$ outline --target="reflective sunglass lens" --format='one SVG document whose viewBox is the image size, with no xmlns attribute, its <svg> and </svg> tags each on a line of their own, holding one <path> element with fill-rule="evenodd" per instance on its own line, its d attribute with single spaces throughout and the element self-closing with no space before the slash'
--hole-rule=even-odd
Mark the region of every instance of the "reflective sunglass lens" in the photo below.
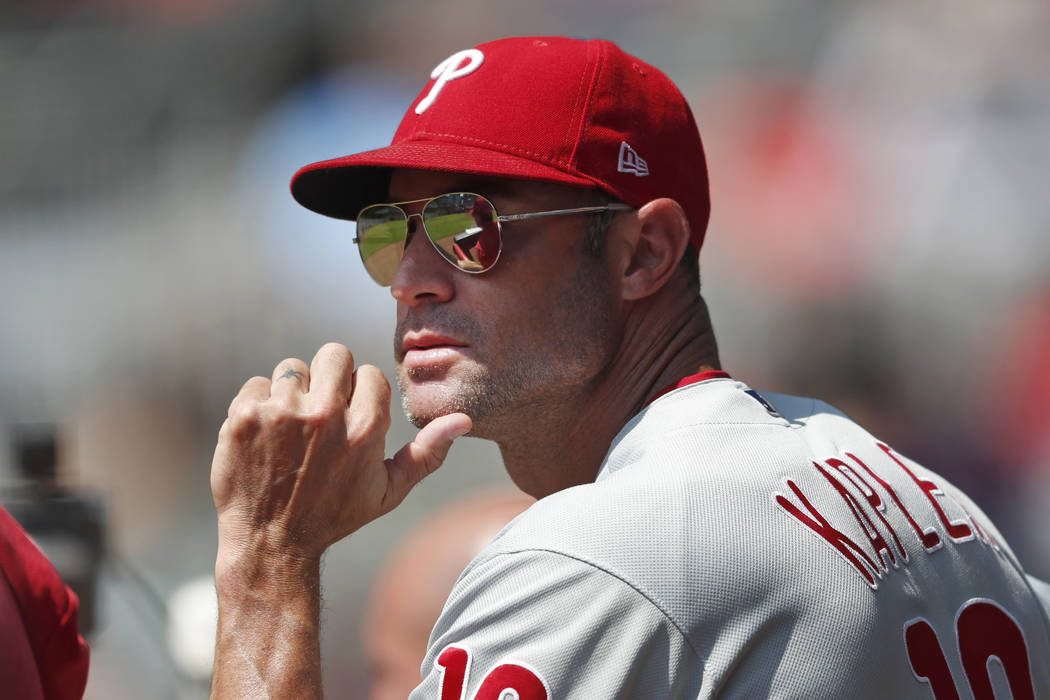
<svg viewBox="0 0 1050 700">
<path fill-rule="evenodd" d="M 440 196 L 427 203 L 422 214 L 428 236 L 438 250 L 448 261 L 464 271 L 475 273 L 482 272 L 492 267 L 498 259 L 501 250 L 500 227 L 496 213 L 491 203 L 480 195 L 465 193 L 455 193 Z"/>
<path fill-rule="evenodd" d="M 407 219 L 404 212 L 396 206 L 376 205 L 367 208 L 360 213 L 357 222 L 357 234 L 361 258 L 369 274 L 381 285 L 388 286 L 392 283 L 399 264 L 403 256 L 408 229 Z"/>
<path fill-rule="evenodd" d="M 426 202 L 421 213 L 427 236 L 436 250 L 449 262 L 463 271 L 477 273 L 490 269 L 499 258 L 501 247 L 499 219 L 491 203 L 479 195 L 468 193 L 452 193 L 438 196 Z M 366 268 L 375 281 L 384 286 L 391 286 L 404 253 L 409 229 L 409 217 L 399 204 L 380 204 L 367 207 L 359 213 L 357 221 L 357 236 L 360 254 Z"/>
</svg>

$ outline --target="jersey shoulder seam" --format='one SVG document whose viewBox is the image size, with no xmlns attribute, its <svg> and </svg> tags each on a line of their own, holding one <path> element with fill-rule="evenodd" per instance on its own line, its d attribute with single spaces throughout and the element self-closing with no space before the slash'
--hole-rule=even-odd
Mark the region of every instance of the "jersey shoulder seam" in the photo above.
<svg viewBox="0 0 1050 700">
<path fill-rule="evenodd" d="M 540 553 L 550 554 L 573 560 L 616 579 L 628 586 L 644 599 L 666 619 L 682 637 L 694 655 L 700 658 L 700 654 L 696 648 L 693 641 L 674 617 L 664 606 L 633 582 L 618 573 L 587 559 L 558 550 L 539 547 L 528 547 L 497 552 L 493 554 L 491 560 L 499 557 L 517 554 Z"/>
</svg>

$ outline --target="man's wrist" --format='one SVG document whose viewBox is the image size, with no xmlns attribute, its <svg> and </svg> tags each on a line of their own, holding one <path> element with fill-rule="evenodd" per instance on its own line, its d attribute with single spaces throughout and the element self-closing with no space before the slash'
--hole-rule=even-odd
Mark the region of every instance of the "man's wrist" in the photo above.
<svg viewBox="0 0 1050 700">
<path fill-rule="evenodd" d="M 319 589 L 321 553 L 304 552 L 292 544 L 287 536 L 274 537 L 262 530 L 245 530 L 227 526 L 220 520 L 219 537 L 215 568 L 216 587 L 220 591 L 235 594 L 247 591 L 263 594 L 268 590 L 280 595 L 290 590 Z"/>
<path fill-rule="evenodd" d="M 319 557 L 304 557 L 288 551 L 220 545 L 216 563 L 216 589 L 219 609 L 215 673 L 213 677 L 212 698 L 275 697 L 320 698 L 321 678 L 319 640 L 321 594 Z"/>
</svg>

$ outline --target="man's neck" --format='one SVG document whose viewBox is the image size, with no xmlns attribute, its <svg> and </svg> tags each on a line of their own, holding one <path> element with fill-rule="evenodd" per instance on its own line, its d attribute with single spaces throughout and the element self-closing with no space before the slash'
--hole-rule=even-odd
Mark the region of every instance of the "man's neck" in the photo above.
<svg viewBox="0 0 1050 700">
<path fill-rule="evenodd" d="M 620 348 L 607 370 L 589 385 L 573 388 L 571 396 L 550 397 L 540 405 L 518 408 L 518 419 L 529 422 L 525 429 L 519 424 L 509 440 L 498 440 L 506 469 L 519 488 L 538 499 L 571 486 L 593 482 L 612 441 L 625 425 L 666 387 L 689 375 L 720 369 L 716 343 L 704 302 L 700 300 L 700 308 L 688 303 L 675 313 L 645 308 L 640 305 L 629 314 Z"/>
</svg>

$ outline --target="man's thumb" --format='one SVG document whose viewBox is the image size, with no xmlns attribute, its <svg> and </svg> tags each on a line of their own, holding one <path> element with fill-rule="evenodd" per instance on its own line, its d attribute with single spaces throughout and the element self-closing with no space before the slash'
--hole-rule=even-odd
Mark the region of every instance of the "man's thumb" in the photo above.
<svg viewBox="0 0 1050 700">
<path fill-rule="evenodd" d="M 471 430 L 472 424 L 470 417 L 462 413 L 455 413 L 436 418 L 421 429 L 414 439 L 403 447 L 391 458 L 386 460 L 390 487 L 387 494 L 396 498 L 391 507 L 401 500 L 414 485 L 441 466 L 453 442 Z"/>
</svg>

